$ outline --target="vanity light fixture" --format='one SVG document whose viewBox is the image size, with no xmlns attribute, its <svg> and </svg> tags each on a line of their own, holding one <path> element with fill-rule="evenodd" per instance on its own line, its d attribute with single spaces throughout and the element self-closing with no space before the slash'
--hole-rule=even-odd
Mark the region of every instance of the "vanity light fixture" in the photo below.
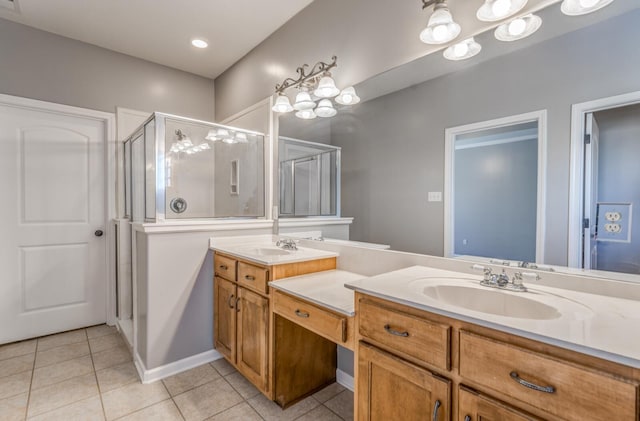
<svg viewBox="0 0 640 421">
<path fill-rule="evenodd" d="M 313 119 L 317 117 L 331 117 L 336 115 L 337 111 L 331 98 L 335 98 L 335 102 L 342 105 L 350 105 L 358 103 L 360 99 L 357 95 L 353 86 L 348 87 L 341 91 L 336 85 L 329 71 L 337 66 L 337 57 L 333 55 L 331 63 L 319 62 L 308 70 L 310 66 L 306 64 L 296 69 L 298 79 L 288 78 L 275 87 L 277 98 L 271 110 L 278 113 L 287 113 L 296 110 L 295 116 L 302 119 Z M 299 90 L 292 105 L 285 91 L 290 88 L 298 88 Z"/>
<path fill-rule="evenodd" d="M 443 55 L 446 59 L 455 61 L 467 59 L 472 57 L 478 54 L 481 50 L 481 45 L 477 42 L 472 37 L 465 40 L 450 46 L 444 51 Z"/>
<path fill-rule="evenodd" d="M 360 97 L 358 97 L 353 86 L 349 86 L 341 91 L 339 95 L 334 99 L 338 104 L 345 105 L 351 105 L 356 104 L 360 102 Z"/>
<path fill-rule="evenodd" d="M 519 17 L 518 17 L 497 27 L 494 33 L 496 39 L 507 42 L 519 40 L 529 36 L 538 30 L 542 24 L 542 19 L 536 15 L 531 14 Z"/>
<path fill-rule="evenodd" d="M 489 22 L 501 20 L 511 16 L 517 13 L 526 5 L 528 0 L 485 0 L 484 4 L 479 8 L 476 15 L 479 20 Z"/>
<path fill-rule="evenodd" d="M 420 40 L 425 43 L 430 44 L 443 44 L 453 40 L 461 33 L 461 27 L 453 19 L 452 15 L 447 5 L 447 0 L 422 0 L 423 4 L 423 10 L 433 4 L 434 9 L 428 21 L 427 27 L 420 33 Z"/>
<path fill-rule="evenodd" d="M 561 11 L 565 14 L 571 16 L 575 16 L 582 15 L 594 12 L 608 5 L 614 1 L 612 0 L 564 0 L 561 6 Z"/>
<path fill-rule="evenodd" d="M 221 140 L 223 142 L 228 144 L 239 143 L 249 143 L 249 137 L 246 133 L 242 132 L 236 132 L 230 131 L 224 128 L 220 128 L 216 129 L 210 129 L 204 139 L 214 142 Z M 201 150 L 210 149 L 210 147 L 207 143 L 203 143 L 199 145 Z"/>
</svg>

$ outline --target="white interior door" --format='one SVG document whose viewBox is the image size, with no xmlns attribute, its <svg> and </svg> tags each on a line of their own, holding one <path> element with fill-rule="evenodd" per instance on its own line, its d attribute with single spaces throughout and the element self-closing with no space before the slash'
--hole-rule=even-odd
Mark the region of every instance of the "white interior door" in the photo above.
<svg viewBox="0 0 640 421">
<path fill-rule="evenodd" d="M 589 223 L 583 224 L 583 268 L 588 269 L 597 269 L 597 213 L 598 191 L 598 161 L 599 139 L 599 130 L 598 125 L 593 113 L 586 114 L 585 139 L 585 164 L 584 201 L 583 205 L 584 213 L 584 221 Z"/>
<path fill-rule="evenodd" d="M 99 236 L 98 230 L 105 231 L 105 138 L 106 129 L 104 120 L 74 116 L 67 113 L 10 105 L 0 103 L 0 190 L 3 196 L 0 205 L 0 268 L 0 343 L 4 343 L 105 322 L 106 318 L 106 234 Z"/>
</svg>

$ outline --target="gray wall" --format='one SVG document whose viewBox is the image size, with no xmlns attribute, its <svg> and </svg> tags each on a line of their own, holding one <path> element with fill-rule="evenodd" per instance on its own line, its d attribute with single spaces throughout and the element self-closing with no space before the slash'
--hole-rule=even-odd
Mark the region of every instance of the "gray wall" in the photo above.
<svg viewBox="0 0 640 421">
<path fill-rule="evenodd" d="M 437 255 L 443 255 L 443 203 L 426 201 L 427 191 L 444 191 L 444 128 L 543 109 L 548 109 L 548 158 L 546 208 L 546 240 L 545 261 L 550 264 L 567 264 L 567 240 L 571 104 L 639 90 L 640 50 L 636 47 L 640 35 L 640 10 L 604 22 L 403 90 L 354 106 L 351 113 L 339 113 L 332 121 L 332 144 L 342 147 L 342 214 L 355 217 L 351 230 L 351 239 L 389 244 L 395 249 Z"/>
<path fill-rule="evenodd" d="M 531 262 L 535 262 L 536 242 L 537 165 L 538 144 L 536 139 L 455 150 L 454 201 L 454 254 L 470 255 Z"/>
<path fill-rule="evenodd" d="M 631 243 L 604 242 L 598 241 L 598 253 L 597 268 L 602 270 L 617 271 L 640 274 L 640 167 L 637 162 L 640 155 L 640 104 L 596 113 L 596 118 L 600 126 L 598 201 L 602 202 L 632 202 L 631 229 Z M 604 217 L 600 213 L 599 218 Z"/>
<path fill-rule="evenodd" d="M 0 18 L 0 93 L 42 100 L 57 103 L 110 112 L 115 112 L 116 106 L 147 111 L 160 111 L 207 120 L 214 120 L 214 85 L 212 80 L 63 37 L 9 21 Z"/>
</svg>

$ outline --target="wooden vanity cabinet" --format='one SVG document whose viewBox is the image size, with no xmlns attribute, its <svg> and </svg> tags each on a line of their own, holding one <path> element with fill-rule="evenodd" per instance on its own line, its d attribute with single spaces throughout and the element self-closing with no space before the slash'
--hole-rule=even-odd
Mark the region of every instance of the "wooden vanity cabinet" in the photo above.
<svg viewBox="0 0 640 421">
<path fill-rule="evenodd" d="M 541 421 L 541 419 L 524 413 L 515 409 L 496 400 L 483 395 L 473 390 L 461 386 L 458 395 L 458 421 Z"/>
<path fill-rule="evenodd" d="M 432 419 L 424 415 L 429 401 L 433 407 L 434 398 L 420 380 L 431 375 L 451 384 L 451 402 L 440 398 L 448 418 L 460 421 L 499 420 L 551 420 L 584 421 L 617 420 L 640 421 L 640 370 L 529 339 L 417 309 L 356 292 L 357 344 L 356 353 L 356 419 L 361 420 L 375 419 L 378 410 L 388 415 L 401 410 L 404 419 Z M 414 402 L 420 395 L 420 389 L 424 393 L 420 404 Z M 396 416 L 387 419 L 401 419 Z"/>
<path fill-rule="evenodd" d="M 434 421 L 450 420 L 450 381 L 418 366 L 410 363 L 394 355 L 379 349 L 364 342 L 360 342 L 358 346 L 358 393 L 356 397 L 358 420 L 378 420 L 382 421 L 393 420 L 415 420 L 426 419 Z"/>
<path fill-rule="evenodd" d="M 326 258 L 313 261 L 269 266 L 263 266 L 227 255 L 214 252 L 214 346 L 234 367 L 264 394 L 271 399 L 275 399 L 274 370 L 276 363 L 273 359 L 273 339 L 268 282 L 279 277 L 300 275 L 324 270 L 335 269 L 336 258 Z"/>
</svg>

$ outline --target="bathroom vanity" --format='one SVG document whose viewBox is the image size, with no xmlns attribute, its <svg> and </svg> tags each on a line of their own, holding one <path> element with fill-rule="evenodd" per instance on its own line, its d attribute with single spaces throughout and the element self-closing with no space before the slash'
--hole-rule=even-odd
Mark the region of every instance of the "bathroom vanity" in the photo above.
<svg viewBox="0 0 640 421">
<path fill-rule="evenodd" d="M 267 242 L 245 244 L 231 241 L 223 245 L 216 245 L 214 255 L 214 341 L 216 350 L 267 397 L 285 407 L 335 381 L 336 365 L 336 344 L 332 341 L 333 335 L 342 341 L 346 341 L 347 324 L 351 325 L 350 333 L 353 340 L 353 322 L 347 323 L 347 316 L 333 313 L 305 303 L 293 297 L 269 288 L 269 281 L 317 272 L 326 273 L 336 267 L 336 253 L 310 249 L 290 251 L 280 249 Z M 292 317 L 306 321 L 311 329 L 306 329 L 291 321 Z M 317 334 L 318 330 L 328 335 Z"/>
<path fill-rule="evenodd" d="M 592 322 L 591 317 L 597 316 L 598 306 L 584 294 L 567 292 L 567 299 L 554 296 L 551 288 L 537 287 L 531 292 L 523 294 L 495 291 L 460 281 L 455 282 L 458 297 L 464 297 L 464 287 L 476 292 L 476 310 L 456 309 L 444 287 L 436 297 L 429 288 L 454 284 L 456 273 L 423 267 L 413 267 L 350 283 L 349 287 L 354 288 L 358 326 L 356 358 L 356 420 L 421 419 L 446 420 L 453 419 L 463 421 L 490 419 L 526 420 L 535 419 L 587 420 L 639 420 L 639 403 L 640 368 L 617 363 L 625 359 L 610 354 L 604 358 L 590 347 L 606 345 L 613 351 L 626 345 L 624 314 L 633 314 L 632 301 L 613 298 L 599 298 L 600 309 L 609 306 L 617 311 L 622 325 L 608 332 L 599 331 L 617 316 L 603 323 Z M 549 306 L 558 310 L 557 315 L 540 311 L 510 317 L 509 299 L 499 302 L 499 294 L 514 298 L 521 312 L 527 301 L 554 303 Z M 477 303 L 486 291 L 496 295 L 492 308 L 480 309 Z M 469 274 L 457 274 L 458 277 L 471 278 Z M 479 317 L 481 312 L 487 313 L 487 317 Z M 597 343 L 606 338 L 608 344 Z M 563 342 L 561 347 L 552 343 Z"/>
</svg>

